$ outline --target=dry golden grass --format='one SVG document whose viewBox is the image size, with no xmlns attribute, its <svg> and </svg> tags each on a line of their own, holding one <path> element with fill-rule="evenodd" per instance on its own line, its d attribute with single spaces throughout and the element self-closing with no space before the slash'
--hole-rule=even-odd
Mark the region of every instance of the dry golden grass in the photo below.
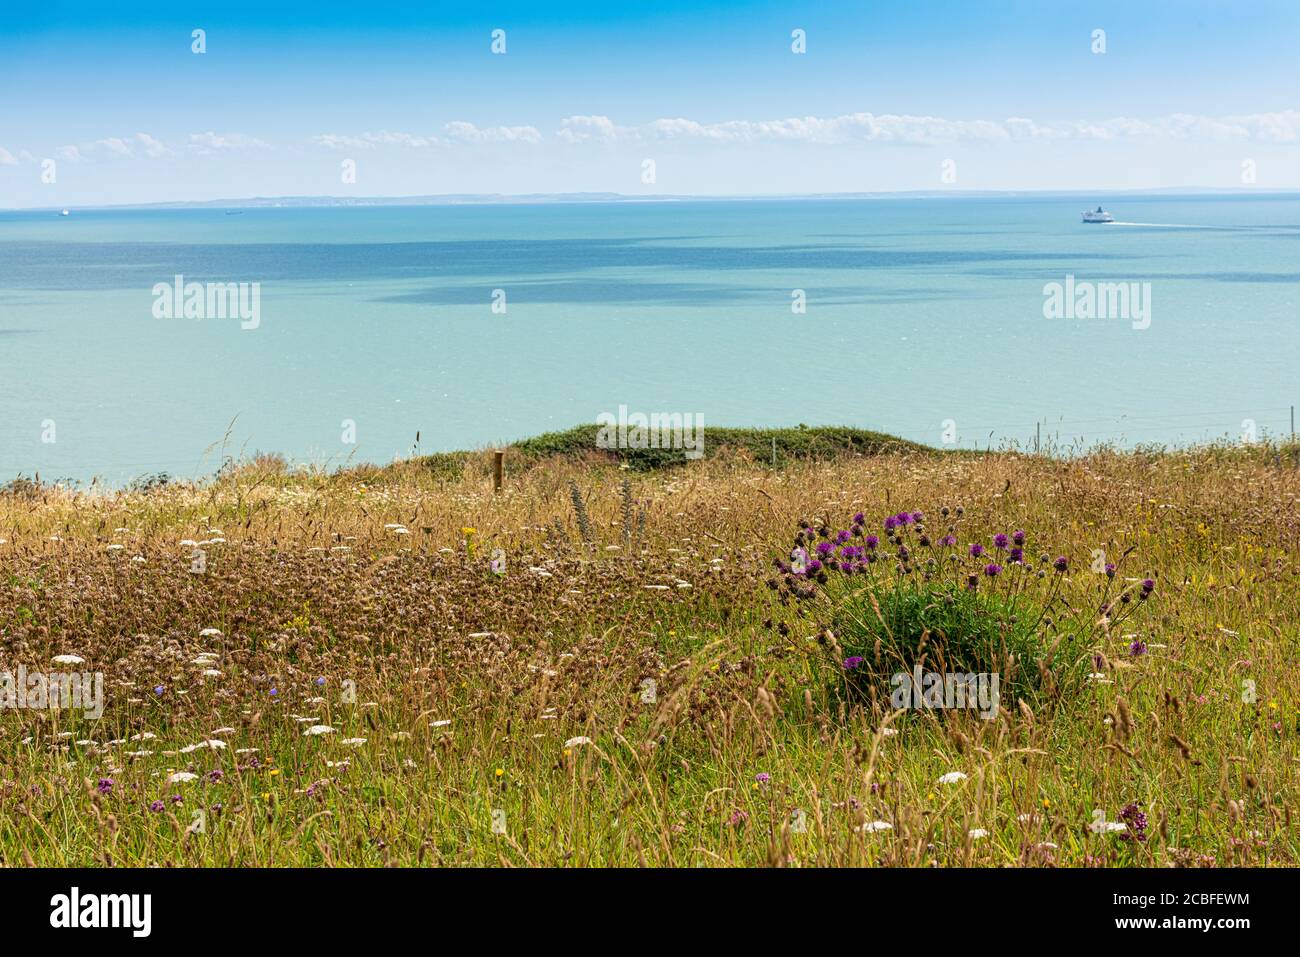
<svg viewBox="0 0 1300 957">
<path fill-rule="evenodd" d="M 768 469 L 733 455 L 644 475 L 594 461 L 550 460 L 509 475 L 504 493 L 491 493 L 487 456 L 473 457 L 452 480 L 416 463 L 331 476 L 288 472 L 270 459 L 205 486 L 96 497 L 40 489 L 0 497 L 0 669 L 59 670 L 52 657 L 71 653 L 105 676 L 106 710 L 98 722 L 64 710 L 0 710 L 0 862 L 12 865 L 459 865 L 1298 865 L 1297 810 L 1300 475 L 1263 451 L 1207 449 L 1175 454 L 1099 453 L 1067 461 L 1011 455 L 886 455 Z M 1039 710 L 1007 706 L 988 723 L 967 714 L 894 714 L 845 706 L 827 677 L 818 607 L 782 602 L 766 583 L 800 517 L 843 525 L 858 510 L 875 519 L 908 507 L 934 511 L 962 504 L 966 537 L 1023 527 L 1073 562 L 1066 593 L 1082 607 L 1090 598 L 1089 556 L 1098 548 L 1158 577 L 1158 588 L 1138 626 L 1149 652 L 1132 658 L 1125 635 L 1110 635 L 1108 680 Z M 1148 816 L 1147 841 L 1089 831 L 1097 809 L 1111 822 L 1130 804 Z M 575 483 L 588 513 L 590 542 L 583 541 L 571 496 Z M 488 568 L 497 548 L 506 573 Z M 168 784 L 178 770 L 198 778 Z"/>
</svg>

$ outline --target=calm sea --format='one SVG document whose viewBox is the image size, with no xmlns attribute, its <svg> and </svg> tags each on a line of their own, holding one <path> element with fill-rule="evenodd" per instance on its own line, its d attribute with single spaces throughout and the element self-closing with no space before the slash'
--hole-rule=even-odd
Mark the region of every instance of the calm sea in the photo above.
<svg viewBox="0 0 1300 957">
<path fill-rule="evenodd" d="M 419 451 L 479 447 L 628 411 L 702 413 L 705 425 L 846 424 L 883 430 L 939 446 L 947 439 L 963 447 L 1047 437 L 1062 443 L 1176 443 L 1287 432 L 1290 405 L 1300 403 L 1300 196 L 1101 198 L 1121 225 L 1082 225 L 1077 198 L 988 198 L 250 209 L 234 216 L 218 210 L 0 213 L 0 481 L 22 474 L 119 484 L 149 472 L 193 477 L 215 471 L 223 454 L 282 453 L 293 462 L 385 461 Z M 259 282 L 258 328 L 243 329 L 238 319 L 155 318 L 153 288 L 179 274 L 188 282 Z M 1044 285 L 1078 283 L 1149 283 L 1149 327 L 1128 318 L 1045 319 Z"/>
</svg>

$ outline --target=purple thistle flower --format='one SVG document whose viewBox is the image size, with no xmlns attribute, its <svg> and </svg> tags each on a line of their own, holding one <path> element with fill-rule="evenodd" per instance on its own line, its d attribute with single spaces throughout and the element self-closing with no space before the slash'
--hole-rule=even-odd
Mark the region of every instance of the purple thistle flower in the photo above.
<svg viewBox="0 0 1300 957">
<path fill-rule="evenodd" d="M 1136 803 L 1130 803 L 1120 810 L 1119 819 L 1128 826 L 1128 830 L 1121 836 L 1126 840 L 1135 840 L 1143 843 L 1147 838 L 1146 831 L 1148 824 L 1147 817 Z"/>
</svg>

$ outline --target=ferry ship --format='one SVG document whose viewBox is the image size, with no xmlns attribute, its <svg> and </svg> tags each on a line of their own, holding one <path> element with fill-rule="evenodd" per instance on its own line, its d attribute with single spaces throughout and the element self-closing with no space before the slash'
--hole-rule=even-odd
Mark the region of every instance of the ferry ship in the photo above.
<svg viewBox="0 0 1300 957">
<path fill-rule="evenodd" d="M 1082 222 L 1087 223 L 1112 223 L 1114 219 L 1112 215 L 1099 206 L 1095 211 L 1084 211 L 1082 214 Z"/>
</svg>

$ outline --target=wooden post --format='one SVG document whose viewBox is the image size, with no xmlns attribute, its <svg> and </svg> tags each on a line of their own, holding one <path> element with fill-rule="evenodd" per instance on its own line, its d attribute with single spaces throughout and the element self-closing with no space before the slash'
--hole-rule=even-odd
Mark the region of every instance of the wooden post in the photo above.
<svg viewBox="0 0 1300 957">
<path fill-rule="evenodd" d="M 493 476 L 493 482 L 494 492 L 500 492 L 503 485 L 503 466 L 505 451 L 501 449 L 497 449 L 494 453 Z"/>
</svg>

